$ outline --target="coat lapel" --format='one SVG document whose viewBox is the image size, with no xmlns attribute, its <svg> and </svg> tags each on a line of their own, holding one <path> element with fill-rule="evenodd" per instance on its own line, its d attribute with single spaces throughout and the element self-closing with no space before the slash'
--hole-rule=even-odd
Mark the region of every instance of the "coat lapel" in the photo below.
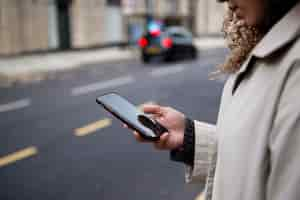
<svg viewBox="0 0 300 200">
<path fill-rule="evenodd" d="M 268 57 L 272 55 L 276 52 L 292 43 L 296 39 L 300 36 L 300 1 L 295 7 L 276 24 L 273 27 L 265 36 L 256 46 L 249 55 L 247 59 L 244 63 L 240 69 L 235 75 L 232 88 L 232 96 L 242 80 L 244 75 L 253 64 L 256 57 L 260 59 Z"/>
</svg>

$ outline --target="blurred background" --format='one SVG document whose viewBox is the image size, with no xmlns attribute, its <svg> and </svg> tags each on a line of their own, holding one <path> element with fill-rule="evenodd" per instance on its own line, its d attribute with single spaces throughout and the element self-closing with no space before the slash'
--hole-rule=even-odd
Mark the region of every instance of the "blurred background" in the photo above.
<svg viewBox="0 0 300 200">
<path fill-rule="evenodd" d="M 189 29 L 195 36 L 199 36 L 207 34 L 220 34 L 220 28 L 224 11 L 224 6 L 213 1 L 205 0 L 84 0 L 1 0 L 0 3 L 0 55 L 12 55 L 24 52 L 59 49 L 85 48 L 95 46 L 99 46 L 117 44 L 135 43 L 143 33 L 146 26 L 151 20 L 156 20 L 161 22 L 165 25 L 181 25 Z"/>
<path fill-rule="evenodd" d="M 228 52 L 221 31 L 225 5 L 209 0 L 0 0 L 0 196 L 0 200 L 29 199 L 60 199 L 64 200 L 95 199 L 134 199 L 157 200 L 202 199 L 199 195 L 203 189 L 203 185 L 185 185 L 183 164 L 170 161 L 168 152 L 159 152 L 150 145 L 138 144 L 127 129 L 122 128 L 122 124 L 96 104 L 95 99 L 102 94 L 109 92 L 117 92 L 137 106 L 149 102 L 173 107 L 183 112 L 191 118 L 212 123 L 216 123 L 221 93 L 227 76 L 222 76 L 215 80 L 209 80 L 208 75 L 216 69 L 217 65 L 222 63 Z"/>
</svg>

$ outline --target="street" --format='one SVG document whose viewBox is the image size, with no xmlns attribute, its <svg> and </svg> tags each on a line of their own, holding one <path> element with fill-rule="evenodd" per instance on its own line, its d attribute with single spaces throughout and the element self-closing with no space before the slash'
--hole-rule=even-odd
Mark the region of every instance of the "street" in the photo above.
<svg viewBox="0 0 300 200">
<path fill-rule="evenodd" d="M 120 62 L 116 61 L 98 64 L 94 63 L 73 71 L 61 73 L 50 79 L 41 82 L 14 86 L 0 89 L 0 189 L 0 200 L 7 200 L 21 199 L 26 200 L 44 199 L 79 200 L 83 199 L 94 200 L 124 199 L 163 200 L 168 199 L 172 200 L 193 199 L 202 191 L 203 185 L 189 185 L 184 183 L 184 164 L 169 161 L 169 152 L 159 152 L 151 145 L 137 143 L 129 130 L 123 128 L 121 123 L 106 112 L 95 102 L 96 97 L 107 92 L 118 92 L 136 105 L 140 105 L 146 102 L 153 102 L 173 107 L 183 112 L 191 118 L 212 123 L 216 122 L 221 94 L 225 80 L 208 80 L 208 74 L 214 70 L 216 65 L 223 62 L 227 50 L 221 49 L 199 52 L 199 58 L 195 61 L 185 61 L 174 63 L 155 63 L 144 65 L 137 59 L 132 59 Z"/>
</svg>

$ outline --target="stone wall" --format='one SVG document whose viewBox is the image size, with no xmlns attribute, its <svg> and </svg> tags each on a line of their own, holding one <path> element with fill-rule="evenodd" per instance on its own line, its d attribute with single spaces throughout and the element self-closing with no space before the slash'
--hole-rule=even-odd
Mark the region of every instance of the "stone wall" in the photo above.
<svg viewBox="0 0 300 200">
<path fill-rule="evenodd" d="M 71 9 L 71 22 L 72 44 L 73 47 L 80 47 L 80 48 L 103 43 L 105 39 L 103 33 L 105 12 L 104 8 L 105 0 L 74 0 Z"/>
<path fill-rule="evenodd" d="M 0 0 L 0 55 L 12 55 L 25 52 L 53 49 L 59 47 L 59 36 L 57 26 L 58 23 L 56 10 L 55 0 Z M 106 5 L 106 0 L 72 0 L 70 11 L 71 47 L 76 48 L 81 48 L 105 44 L 109 42 L 121 42 L 116 40 L 126 40 L 127 31 L 126 27 L 128 19 L 124 16 L 138 15 L 143 17 L 145 13 L 145 1 L 139 0 L 133 1 L 123 0 L 123 11 L 117 7 L 112 7 L 108 8 Z M 195 16 L 193 22 L 194 26 L 193 31 L 199 36 L 205 34 L 213 34 L 220 33 L 225 8 L 223 4 L 216 3 L 216 0 L 194 0 L 197 8 L 192 10 Z M 189 5 L 190 0 L 153 0 L 153 7 L 155 15 L 162 17 L 166 15 L 174 14 L 184 18 L 185 21 L 189 20 L 189 13 L 192 9 Z M 134 2 L 128 9 L 125 2 Z"/>
<path fill-rule="evenodd" d="M 58 48 L 63 41 L 60 40 L 58 15 L 57 6 L 54 0 L 0 0 L 0 55 L 14 55 L 19 53 L 53 49 Z M 124 36 L 121 11 L 121 8 L 115 7 L 107 7 L 106 0 L 72 0 L 72 4 L 70 4 L 70 26 L 71 48 L 82 48 L 106 44 L 107 42 L 120 42 L 124 40 Z"/>
<path fill-rule="evenodd" d="M 222 27 L 223 18 L 225 13 L 225 5 L 223 4 L 217 3 L 217 1 L 215 0 L 199 0 L 198 5 L 196 16 L 196 31 L 197 35 L 210 34 L 219 34 Z"/>
<path fill-rule="evenodd" d="M 26 1 L 22 0 L 1 0 L 0 3 L 0 55 L 6 55 L 15 54 L 26 51 L 43 50 L 48 48 L 48 4 L 47 0 Z"/>
</svg>

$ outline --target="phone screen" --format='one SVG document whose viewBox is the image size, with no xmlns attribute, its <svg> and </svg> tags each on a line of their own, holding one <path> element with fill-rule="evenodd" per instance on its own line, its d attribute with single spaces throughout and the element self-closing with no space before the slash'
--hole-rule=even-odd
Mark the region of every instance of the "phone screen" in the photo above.
<svg viewBox="0 0 300 200">
<path fill-rule="evenodd" d="M 146 127 L 138 120 L 138 116 L 142 115 L 146 115 L 135 106 L 119 95 L 114 93 L 109 93 L 111 94 L 106 94 L 97 98 L 97 103 L 101 104 L 102 106 L 116 117 L 128 125 L 129 127 L 134 129 L 140 133 L 144 138 L 149 139 L 157 139 L 158 137 L 152 130 Z"/>
</svg>

